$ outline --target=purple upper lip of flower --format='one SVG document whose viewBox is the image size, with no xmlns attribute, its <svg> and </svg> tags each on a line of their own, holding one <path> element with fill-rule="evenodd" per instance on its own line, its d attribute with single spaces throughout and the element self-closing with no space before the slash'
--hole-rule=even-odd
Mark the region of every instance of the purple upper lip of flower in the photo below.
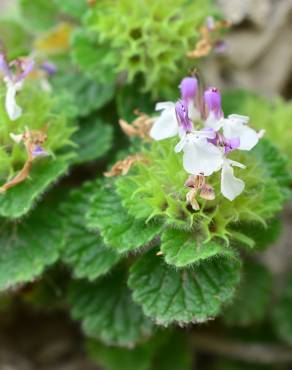
<svg viewBox="0 0 292 370">
<path fill-rule="evenodd" d="M 5 54 L 0 54 L 0 71 L 1 69 L 4 75 L 4 76 L 8 78 L 15 83 L 18 82 L 22 81 L 33 69 L 35 64 L 34 60 L 26 58 L 27 59 L 17 59 L 8 64 L 4 55 Z M 15 75 L 11 72 L 10 66 L 15 66 L 20 70 Z"/>
<path fill-rule="evenodd" d="M 185 132 L 191 132 L 193 127 L 192 124 L 192 123 L 188 116 L 188 110 L 187 106 L 185 102 L 181 100 L 179 100 L 175 105 L 175 109 L 178 121 L 181 126 Z"/>
<path fill-rule="evenodd" d="M 225 154 L 226 154 L 230 152 L 239 148 L 240 144 L 240 140 L 239 138 L 235 138 L 229 139 L 224 138 L 224 148 Z"/>
<path fill-rule="evenodd" d="M 206 105 L 209 114 L 213 113 L 217 119 L 223 117 L 223 113 L 221 105 L 221 95 L 218 89 L 213 87 L 209 87 L 204 93 L 204 101 Z"/>
<path fill-rule="evenodd" d="M 181 82 L 179 86 L 181 93 L 181 95 L 182 99 L 186 102 L 188 102 L 195 99 L 198 89 L 198 80 L 194 77 L 185 77 Z"/>
<path fill-rule="evenodd" d="M 5 76 L 11 78 L 12 78 L 12 74 L 9 67 L 5 57 L 4 54 L 0 54 L 0 70 L 4 75 Z"/>
</svg>

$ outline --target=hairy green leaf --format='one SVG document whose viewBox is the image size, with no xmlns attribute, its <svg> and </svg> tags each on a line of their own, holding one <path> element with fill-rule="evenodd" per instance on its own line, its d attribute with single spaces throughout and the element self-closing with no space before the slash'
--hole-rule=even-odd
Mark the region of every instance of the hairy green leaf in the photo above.
<svg viewBox="0 0 292 370">
<path fill-rule="evenodd" d="M 94 283 L 90 283 L 83 281 L 77 281 L 72 284 L 69 293 L 69 301 L 71 305 L 72 318 L 82 320 L 82 325 L 85 332 L 88 336 L 98 338 L 108 344 L 113 344 L 121 346 L 132 347 L 138 342 L 151 334 L 153 325 L 150 320 L 143 315 L 141 308 L 132 301 L 131 294 L 126 284 L 126 277 L 124 273 L 120 271 L 115 271 L 110 275 L 101 279 Z"/>
<path fill-rule="evenodd" d="M 195 263 L 200 262 L 209 258 L 221 255 L 233 255 L 232 250 L 222 244 L 214 241 L 210 241 L 206 243 L 199 241 L 195 233 L 192 233 L 181 230 L 167 229 L 162 234 L 161 252 L 162 251 L 166 262 L 171 265 L 175 265 L 177 267 L 185 267 Z"/>
<path fill-rule="evenodd" d="M 66 242 L 62 258 L 64 262 L 71 266 L 75 277 L 80 278 L 85 278 L 93 280 L 109 271 L 120 259 L 119 255 L 114 251 L 105 246 L 100 236 L 87 230 L 85 226 L 84 213 L 86 212 L 89 202 L 89 197 L 99 186 L 98 182 L 85 183 L 79 190 L 73 190 L 68 199 L 62 206 L 62 212 L 66 229 Z"/>
<path fill-rule="evenodd" d="M 176 270 L 166 265 L 160 257 L 156 256 L 155 252 L 152 250 L 140 258 L 131 268 L 128 282 L 131 289 L 133 289 L 133 300 L 141 305 L 145 314 L 155 319 L 158 324 L 167 325 L 173 322 L 183 323 L 194 322 L 203 322 L 218 315 L 221 309 L 223 303 L 228 302 L 233 296 L 240 277 L 240 265 L 239 261 L 235 259 L 217 258 L 209 261 L 205 261 L 190 270 Z"/>
<path fill-rule="evenodd" d="M 107 124 L 104 124 L 101 120 L 97 119 L 96 121 L 89 121 L 83 122 L 80 126 L 80 128 L 72 138 L 74 142 L 78 144 L 79 146 L 77 155 L 74 161 L 77 164 L 89 161 L 94 160 L 104 155 L 110 148 L 113 137 L 113 132 L 112 127 Z"/>
<path fill-rule="evenodd" d="M 12 287 L 18 284 L 29 282 L 40 276 L 47 266 L 52 265 L 58 258 L 64 241 L 63 234 L 60 230 L 60 221 L 52 209 L 41 206 L 34 211 L 31 215 L 20 223 L 5 221 L 2 220 L 2 228 L 0 236 L 1 241 L 0 266 L 0 290 L 4 290 Z"/>
<path fill-rule="evenodd" d="M 28 212 L 34 203 L 51 184 L 68 171 L 68 160 L 60 158 L 54 159 L 50 158 L 42 159 L 33 165 L 33 167 L 30 178 L 12 188 L 8 189 L 5 194 L 0 194 L 0 215 L 4 217 L 15 218 L 19 218 Z"/>
<path fill-rule="evenodd" d="M 67 70 L 65 71 L 61 71 L 54 76 L 52 82 L 57 91 L 63 92 L 70 93 L 73 101 L 78 110 L 78 115 L 83 117 L 86 116 L 93 111 L 100 109 L 112 99 L 114 95 L 114 87 L 113 83 L 102 84 L 100 81 L 91 79 L 80 73 L 75 70 Z"/>
<path fill-rule="evenodd" d="M 112 187 L 105 187 L 99 190 L 100 191 L 93 196 L 91 207 L 88 214 L 88 227 L 94 229 L 98 229 L 106 244 L 114 248 L 118 253 L 122 253 L 134 250 L 152 241 L 161 230 L 161 224 L 154 222 L 145 223 L 144 221 L 138 221 L 126 213 L 126 211 L 122 206 L 119 197 L 114 191 Z"/>
<path fill-rule="evenodd" d="M 95 35 L 82 29 L 77 29 L 74 33 L 72 40 L 72 53 L 71 53 L 73 61 L 82 71 L 90 77 L 102 82 L 106 84 L 112 84 L 115 78 L 115 72 L 114 67 L 116 56 L 116 54 L 113 54 L 107 44 L 103 45 L 98 43 Z"/>
</svg>

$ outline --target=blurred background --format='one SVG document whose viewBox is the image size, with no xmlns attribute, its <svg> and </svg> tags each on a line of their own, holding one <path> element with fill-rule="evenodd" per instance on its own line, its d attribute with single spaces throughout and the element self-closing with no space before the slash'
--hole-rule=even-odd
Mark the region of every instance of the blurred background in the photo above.
<svg viewBox="0 0 292 370">
<path fill-rule="evenodd" d="M 292 98 L 292 0 L 217 0 L 217 4 L 226 19 L 232 21 L 232 27 L 225 37 L 227 48 L 223 54 L 212 54 L 199 68 L 207 84 L 217 85 L 221 90 L 236 89 L 246 89 L 270 98 L 280 96 L 288 100 Z M 92 363 L 83 352 L 81 337 L 78 326 L 72 323 L 66 315 L 27 311 L 20 303 L 18 308 L 19 312 L 11 312 L 0 315 L 0 370 L 91 370 L 100 369 L 97 365 Z M 281 240 L 261 257 L 279 280 L 284 272 L 291 268 L 292 256 L 291 242 L 292 238 L 292 203 L 284 212 L 284 227 Z M 13 7 L 13 0 L 0 0 L 0 11 L 4 12 L 9 8 Z M 242 369 L 252 369 L 254 368 L 242 365 Z M 222 370 L 231 369 L 227 366 L 222 365 Z M 29 290 L 29 286 L 24 289 Z"/>
</svg>

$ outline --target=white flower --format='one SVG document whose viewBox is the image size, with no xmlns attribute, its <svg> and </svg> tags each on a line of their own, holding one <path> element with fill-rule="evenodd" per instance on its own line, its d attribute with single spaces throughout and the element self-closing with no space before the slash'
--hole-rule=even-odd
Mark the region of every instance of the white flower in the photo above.
<svg viewBox="0 0 292 370">
<path fill-rule="evenodd" d="M 5 78 L 4 80 L 6 84 L 7 88 L 5 100 L 5 106 L 7 113 L 11 121 L 17 120 L 20 117 L 22 113 L 22 108 L 17 105 L 16 100 L 16 94 L 22 87 L 22 81 L 17 82 L 13 82 L 10 78 Z"/>
<path fill-rule="evenodd" d="M 176 117 L 175 106 L 174 102 L 161 102 L 157 103 L 155 108 L 157 112 L 158 111 L 162 110 L 161 114 L 155 121 L 150 131 L 150 137 L 157 141 L 169 138 L 178 135 L 178 122 Z"/>
<path fill-rule="evenodd" d="M 182 150 L 184 151 L 183 160 L 183 165 L 185 170 L 190 174 L 197 175 L 201 174 L 205 176 L 208 176 L 217 171 L 222 167 L 223 159 L 223 152 L 212 143 L 208 142 L 208 138 L 213 138 L 214 133 L 206 131 L 197 131 L 184 135 L 180 141 L 175 148 L 175 151 L 178 152 Z"/>
<path fill-rule="evenodd" d="M 234 176 L 234 171 L 232 167 L 232 166 L 236 166 L 241 168 L 245 168 L 245 166 L 238 162 L 230 160 L 225 158 L 222 164 L 221 181 L 221 191 L 222 195 L 231 201 L 232 201 L 240 194 L 241 194 L 245 187 L 245 185 L 243 181 Z"/>
</svg>

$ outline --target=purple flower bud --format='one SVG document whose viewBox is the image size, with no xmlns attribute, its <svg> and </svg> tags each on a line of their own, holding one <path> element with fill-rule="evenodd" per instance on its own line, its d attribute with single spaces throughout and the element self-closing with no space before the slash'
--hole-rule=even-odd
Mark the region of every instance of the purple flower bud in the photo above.
<svg viewBox="0 0 292 370">
<path fill-rule="evenodd" d="M 237 138 L 233 138 L 229 139 L 224 138 L 224 149 L 226 155 L 228 153 L 239 148 L 240 144 L 240 140 L 237 136 Z"/>
<path fill-rule="evenodd" d="M 223 117 L 223 113 L 221 105 L 221 95 L 218 89 L 213 87 L 207 89 L 204 93 L 204 100 L 208 113 L 208 114 L 213 113 L 216 118 L 219 119 Z"/>
<path fill-rule="evenodd" d="M 181 95 L 182 99 L 188 103 L 190 101 L 195 99 L 198 89 L 198 81 L 196 78 L 192 77 L 185 77 L 181 82 L 179 86 L 181 93 Z"/>
<path fill-rule="evenodd" d="M 181 100 L 179 100 L 175 105 L 175 109 L 177 118 L 180 125 L 185 132 L 191 132 L 193 127 L 192 124 L 192 123 L 188 116 L 188 110 L 187 106 L 185 102 Z"/>
<path fill-rule="evenodd" d="M 49 74 L 47 75 L 52 75 L 56 73 L 57 71 L 57 66 L 55 64 L 48 61 L 46 61 L 42 63 L 40 67 L 42 69 L 46 72 Z"/>
<path fill-rule="evenodd" d="M 33 158 L 34 158 L 41 156 L 48 156 L 48 154 L 41 146 L 35 145 L 33 150 L 32 153 Z"/>
</svg>

